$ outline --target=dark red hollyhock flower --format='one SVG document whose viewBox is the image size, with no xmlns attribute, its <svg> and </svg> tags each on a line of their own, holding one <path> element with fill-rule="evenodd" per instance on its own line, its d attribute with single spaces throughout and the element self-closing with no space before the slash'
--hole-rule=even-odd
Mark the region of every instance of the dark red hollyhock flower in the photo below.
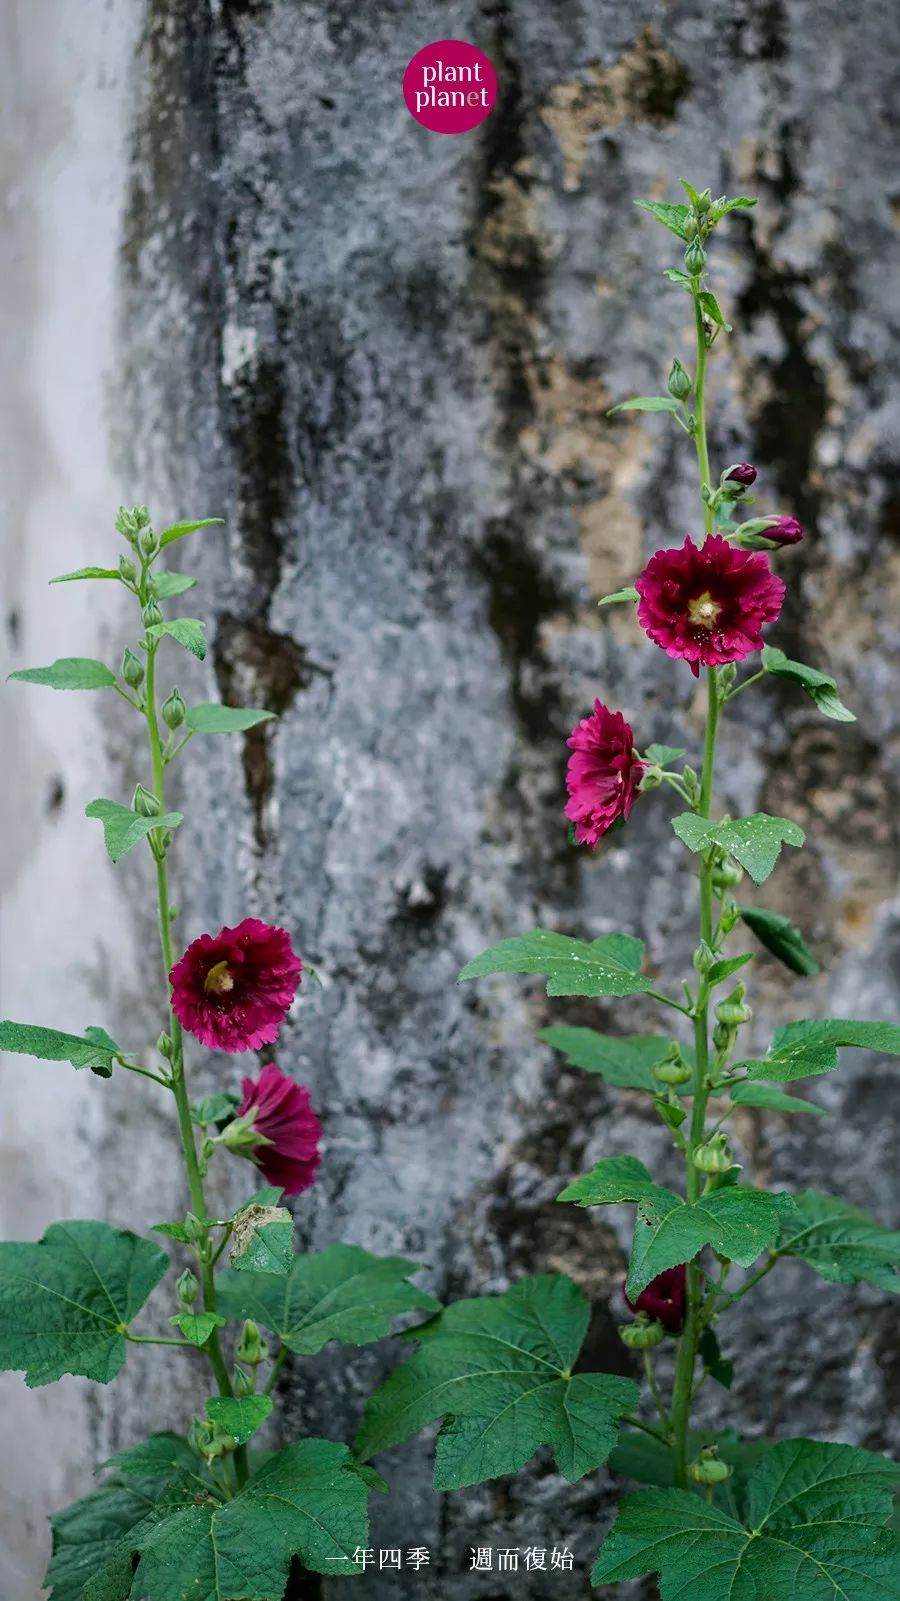
<svg viewBox="0 0 900 1601">
<path fill-rule="evenodd" d="M 634 754 L 632 729 L 620 712 L 611 712 L 599 699 L 594 702 L 594 712 L 575 726 L 567 742 L 573 752 L 568 761 L 566 780 L 569 797 L 564 813 L 575 825 L 575 836 L 578 843 L 596 846 L 602 836 L 619 817 L 627 819 L 633 805 L 644 764 Z"/>
<path fill-rule="evenodd" d="M 302 963 L 293 951 L 288 932 L 250 917 L 233 928 L 224 927 L 215 937 L 205 933 L 193 942 L 171 970 L 172 1007 L 185 1029 L 207 1046 L 235 1054 L 274 1042 L 300 982 Z"/>
<path fill-rule="evenodd" d="M 784 516 L 776 519 L 769 523 L 761 531 L 764 538 L 775 542 L 780 545 L 790 545 L 800 542 L 804 536 L 802 527 L 797 519 L 791 516 Z"/>
<path fill-rule="evenodd" d="M 633 1303 L 626 1295 L 627 1304 L 634 1313 L 643 1312 L 656 1319 L 670 1332 L 676 1334 L 681 1330 L 684 1321 L 686 1306 L 686 1281 L 687 1269 L 685 1263 L 665 1271 L 654 1278 Z"/>
<path fill-rule="evenodd" d="M 251 1117 L 254 1130 L 272 1143 L 253 1148 L 252 1158 L 268 1183 L 280 1188 L 288 1195 L 300 1194 L 312 1185 L 320 1159 L 318 1144 L 322 1132 L 319 1120 L 311 1105 L 308 1089 L 281 1072 L 273 1063 L 263 1068 L 257 1081 L 247 1077 L 242 1080 L 243 1101 L 235 1114 L 236 1119 Z"/>
<path fill-rule="evenodd" d="M 751 487 L 757 478 L 757 469 L 750 463 L 737 463 L 725 475 L 725 483 L 733 483 L 744 489 Z"/>
<path fill-rule="evenodd" d="M 723 536 L 709 535 L 700 549 L 687 537 L 682 548 L 657 551 L 635 583 L 639 594 L 638 620 L 651 639 L 672 658 L 687 660 L 695 677 L 701 664 L 712 667 L 739 660 L 762 647 L 761 627 L 778 618 L 785 591 L 784 582 L 772 573 L 766 554 L 735 549 Z"/>
</svg>

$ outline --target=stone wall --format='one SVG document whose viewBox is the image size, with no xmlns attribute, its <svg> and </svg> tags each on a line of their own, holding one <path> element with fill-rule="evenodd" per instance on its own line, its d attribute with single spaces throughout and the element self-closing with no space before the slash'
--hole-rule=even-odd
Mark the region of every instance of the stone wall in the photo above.
<svg viewBox="0 0 900 1601">
<path fill-rule="evenodd" d="M 556 1208 L 560 1183 L 601 1155 L 634 1150 L 675 1181 L 674 1157 L 645 1104 L 561 1067 L 532 1036 L 550 1018 L 637 1032 L 658 1022 L 645 1002 L 548 1004 L 540 983 L 500 978 L 458 991 L 457 968 L 494 938 L 540 923 L 583 934 L 640 933 L 659 981 L 677 984 L 693 948 L 692 883 L 665 796 L 651 796 L 596 860 L 570 850 L 561 818 L 565 734 L 596 693 L 627 711 L 640 737 L 697 746 L 702 715 L 691 676 L 651 648 L 623 610 L 599 615 L 593 602 L 697 524 L 688 442 L 662 419 L 605 418 L 615 398 L 659 389 L 673 354 L 690 359 L 687 299 L 661 280 L 675 241 L 630 204 L 634 196 L 673 197 L 680 176 L 761 201 L 722 226 L 716 245 L 719 296 L 737 331 L 713 364 L 713 459 L 757 462 L 761 507 L 797 512 L 808 538 L 783 561 L 790 595 L 773 641 L 836 674 L 859 722 L 828 724 L 785 683 L 744 698 L 722 735 L 723 806 L 787 813 L 809 829 L 811 845 L 780 863 L 764 900 L 802 920 L 824 964 L 820 979 L 792 982 L 766 957 L 756 965 L 754 1042 L 763 1048 L 775 1022 L 809 1014 L 900 1017 L 897 800 L 900 501 L 895 67 L 900 23 L 884 0 L 851 11 L 831 0 L 590 4 L 588 0 L 352 5 L 343 0 L 155 0 L 111 7 L 80 35 L 75 0 L 45 0 L 66 26 L 48 75 L 36 10 L 19 1 L 4 20 L 19 53 L 7 59 L 28 124 L 12 119 L 3 159 L 10 187 L 12 392 L 3 443 L 8 655 L 15 666 L 126 639 L 115 604 L 42 588 L 51 572 L 106 553 L 117 501 L 147 500 L 159 518 L 221 514 L 228 525 L 183 547 L 212 623 L 209 661 L 181 688 L 279 710 L 280 723 L 237 742 L 195 741 L 185 765 L 193 831 L 177 847 L 184 937 L 255 912 L 286 923 L 321 976 L 282 1035 L 279 1062 L 310 1085 L 328 1135 L 321 1181 L 297 1209 L 301 1239 L 314 1247 L 340 1237 L 430 1262 L 429 1283 L 446 1298 L 499 1289 L 528 1271 L 568 1270 L 596 1300 L 590 1361 L 627 1372 L 616 1334 L 628 1219 Z M 152 926 L 125 903 L 148 893 L 139 863 L 113 875 L 80 812 L 102 763 L 115 795 L 141 777 L 127 725 L 26 689 L 2 695 L 12 781 L 4 785 L 4 1010 L 72 1025 L 88 1004 L 157 1033 L 145 971 Z M 898 1449 L 896 1313 L 875 1291 L 845 1292 L 786 1265 L 726 1332 L 739 1368 L 727 1414 L 749 1432 L 807 1433 Z M 4 1227 L 33 1235 L 61 1211 L 141 1225 L 175 1145 L 151 1095 L 16 1064 L 3 1079 Z M 428 1544 L 434 1565 L 417 1579 L 367 1575 L 367 1596 L 555 1597 L 588 1593 L 582 1576 L 467 1576 L 469 1546 L 572 1545 L 583 1570 L 611 1513 L 607 1475 L 569 1487 L 541 1460 L 516 1478 L 450 1497 L 431 1493 L 429 1442 L 417 1439 L 384 1460 L 393 1495 L 375 1506 L 374 1545 Z M 2 1390 L 22 1467 L 10 1514 L 8 1601 L 37 1597 L 46 1508 L 88 1487 L 92 1462 L 197 1402 L 194 1383 L 153 1359 L 133 1364 L 114 1392 Z M 809 1091 L 829 1120 L 745 1112 L 736 1125 L 742 1160 L 767 1184 L 834 1190 L 896 1224 L 898 1103 L 890 1064 L 857 1053 Z M 404 64 L 428 40 L 470 38 L 492 57 L 501 85 L 496 109 L 475 134 L 444 139 L 416 126 L 399 97 Z M 366 1394 L 402 1348 L 330 1352 L 285 1376 L 286 1430 L 352 1431 Z M 302 1594 L 349 1597 L 351 1581 L 329 1581 Z M 203 1068 L 205 1088 L 235 1073 L 223 1060 Z"/>
</svg>

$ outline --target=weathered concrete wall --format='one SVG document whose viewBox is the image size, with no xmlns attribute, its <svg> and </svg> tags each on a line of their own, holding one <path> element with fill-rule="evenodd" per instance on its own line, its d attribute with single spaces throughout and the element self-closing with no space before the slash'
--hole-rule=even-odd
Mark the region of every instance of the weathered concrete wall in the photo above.
<svg viewBox="0 0 900 1601">
<path fill-rule="evenodd" d="M 898 316 L 894 8 L 875 0 L 853 14 L 830 0 L 756 4 L 426 3 L 372 7 L 279 0 L 148 0 L 132 83 L 130 171 L 114 169 L 114 147 L 69 150 L 73 184 L 100 173 L 125 206 L 119 267 L 95 305 L 123 297 L 117 348 L 92 347 L 89 370 L 116 369 L 112 450 L 126 499 L 148 499 L 160 516 L 222 513 L 228 530 L 187 547 L 214 619 L 205 693 L 280 709 L 276 731 L 190 748 L 193 848 L 179 841 L 184 937 L 252 911 L 284 920 L 323 977 L 284 1032 L 279 1060 L 311 1085 L 329 1140 L 321 1182 L 297 1211 L 303 1237 L 316 1246 L 340 1236 L 428 1260 L 437 1293 L 459 1297 L 535 1270 L 569 1270 L 599 1302 L 588 1353 L 597 1364 L 626 1368 L 614 1331 L 627 1234 L 623 1223 L 556 1208 L 559 1184 L 601 1154 L 634 1150 L 676 1178 L 666 1141 L 638 1101 L 560 1069 L 532 1035 L 550 1017 L 634 1031 L 657 1022 L 643 1003 L 548 1005 L 540 985 L 504 979 L 459 992 L 457 967 L 493 938 L 540 922 L 591 935 L 619 928 L 646 936 L 653 969 L 675 984 L 692 947 L 692 884 L 663 797 L 651 797 L 598 861 L 571 853 L 561 821 L 563 737 L 596 692 L 627 710 L 641 738 L 696 744 L 701 722 L 692 679 L 651 648 L 623 613 L 599 619 L 592 599 L 630 579 L 650 551 L 696 526 L 693 469 L 686 443 L 659 420 L 606 421 L 603 409 L 622 393 L 657 389 L 673 354 L 689 357 L 686 302 L 658 276 L 675 258 L 666 235 L 630 205 L 636 194 L 672 195 L 679 176 L 762 197 L 758 211 L 721 229 L 719 288 L 738 330 L 714 368 L 714 456 L 761 466 L 760 506 L 797 511 L 809 537 L 783 564 L 791 591 L 776 642 L 837 674 L 859 723 L 828 725 L 786 688 L 743 700 L 723 738 L 723 804 L 785 812 L 810 828 L 811 846 L 781 864 L 765 899 L 803 920 L 827 966 L 820 980 L 789 983 L 768 960 L 757 965 L 757 1043 L 794 1015 L 900 1015 L 897 878 Z M 900 1446 L 895 1312 L 875 1292 L 843 1292 L 788 1266 L 764 1285 L 726 1341 L 740 1363 L 728 1418 L 745 1429 L 842 1437 L 884 1450 Z M 430 1493 L 427 1443 L 413 1442 L 384 1463 L 394 1494 L 375 1508 L 374 1544 L 429 1544 L 429 1575 L 361 1581 L 375 1601 L 400 1583 L 421 1597 L 585 1594 L 584 1577 L 467 1577 L 469 1545 L 572 1545 L 584 1569 L 611 1506 L 605 1474 L 571 1488 L 541 1464 L 516 1479 L 448 1498 Z M 826 1122 L 748 1113 L 739 1128 L 742 1157 L 768 1183 L 833 1189 L 896 1223 L 898 1106 L 889 1065 L 859 1056 L 809 1092 L 835 1115 Z M 61 1206 L 143 1223 L 170 1134 L 126 1084 L 88 1112 L 75 1142 L 80 1178 L 33 1202 L 33 1232 Z M 443 139 L 415 126 L 399 98 L 403 66 L 424 42 L 469 37 L 492 56 L 502 86 L 496 110 L 475 135 Z M 3 982 L 10 1008 L 38 1000 L 51 841 L 76 840 L 79 880 L 96 862 L 69 789 L 49 821 L 26 801 L 11 864 L 19 884 L 5 915 L 18 949 Z M 88 1482 L 86 1460 L 168 1415 L 143 1366 L 111 1395 L 92 1396 L 90 1451 L 67 1429 L 50 1468 L 52 1393 L 15 1401 L 35 1429 L 30 1483 L 36 1508 Z M 329 1354 L 285 1380 L 286 1426 L 351 1432 L 366 1393 L 395 1352 Z M 53 629 L 36 612 L 50 558 L 37 508 L 28 527 L 28 574 L 17 578 L 29 661 L 62 638 L 80 648 L 76 611 L 55 604 Z M 31 712 L 12 731 L 32 796 L 49 769 L 81 773 L 66 708 Z M 87 913 L 116 1009 L 157 1029 L 121 946 L 150 932 L 125 920 L 118 894 L 111 928 L 96 901 Z M 33 356 L 27 393 L 46 410 L 52 447 L 70 450 L 84 424 L 50 409 L 65 338 Z M 54 995 L 67 1016 L 87 984 L 76 921 L 53 923 Z M 59 1075 L 39 1134 L 21 1109 L 12 1142 L 33 1186 L 67 1094 L 87 1098 Z M 45 278 L 61 271 L 55 218 L 13 222 Z M 96 468 L 108 446 L 86 441 L 90 520 L 103 527 L 119 493 Z M 16 1532 L 11 1601 L 35 1594 L 40 1534 Z M 38 208 L 51 179 L 23 139 L 13 165 Z M 125 1197 L 93 1167 L 117 1147 L 133 1173 Z M 94 86 L 82 96 L 119 130 L 122 98 Z M 105 757 L 131 783 L 137 770 L 118 726 Z M 71 904 L 77 873 L 58 866 L 57 907 Z M 25 277 L 19 329 L 40 326 Z M 42 104 L 33 54 L 19 92 Z M 13 505 L 36 503 L 34 469 Z M 11 1102 L 31 1106 L 18 1070 Z"/>
</svg>

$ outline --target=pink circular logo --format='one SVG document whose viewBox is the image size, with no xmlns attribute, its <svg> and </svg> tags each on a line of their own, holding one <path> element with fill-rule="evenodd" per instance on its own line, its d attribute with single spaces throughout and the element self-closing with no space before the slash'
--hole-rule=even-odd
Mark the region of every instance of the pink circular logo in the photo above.
<svg viewBox="0 0 900 1601">
<path fill-rule="evenodd" d="M 495 102 L 497 90 L 496 74 L 488 56 L 466 41 L 447 39 L 427 45 L 413 56 L 404 73 L 403 94 L 409 112 L 423 126 L 436 133 L 445 134 L 465 133 L 475 128 L 487 117 Z"/>
</svg>

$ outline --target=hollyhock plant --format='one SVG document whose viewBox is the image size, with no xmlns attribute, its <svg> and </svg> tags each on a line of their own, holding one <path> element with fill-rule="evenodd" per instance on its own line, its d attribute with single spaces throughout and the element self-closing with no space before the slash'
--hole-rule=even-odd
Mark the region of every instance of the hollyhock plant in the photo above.
<svg viewBox="0 0 900 1601">
<path fill-rule="evenodd" d="M 183 1027 L 206 1046 L 237 1054 L 274 1042 L 301 981 L 302 963 L 293 950 L 288 932 L 250 917 L 233 928 L 225 927 L 215 936 L 204 934 L 194 940 L 171 970 L 172 1006 Z"/>
<path fill-rule="evenodd" d="M 573 752 L 568 761 L 566 779 L 569 799 L 565 809 L 566 815 L 575 826 L 576 843 L 594 846 L 618 819 L 627 819 L 634 803 L 645 764 L 635 756 L 632 729 L 620 712 L 612 712 L 597 698 L 593 713 L 576 725 L 567 741 Z"/>
<path fill-rule="evenodd" d="M 741 660 L 763 647 L 761 628 L 779 617 L 785 590 L 784 582 L 774 574 L 764 553 L 738 551 L 721 535 L 709 534 L 699 549 L 688 536 L 681 548 L 657 551 L 634 584 L 639 596 L 638 620 L 648 636 L 672 658 L 686 660 L 697 677 L 701 666 L 714 667 Z"/>
<path fill-rule="evenodd" d="M 320 1159 L 319 1144 L 322 1126 L 311 1105 L 308 1089 L 281 1072 L 275 1064 L 267 1064 L 256 1080 L 246 1076 L 242 1082 L 243 1099 L 235 1114 L 235 1119 L 251 1121 L 253 1130 L 270 1143 L 257 1146 L 248 1152 L 262 1172 L 267 1182 L 290 1196 L 301 1194 L 313 1184 Z"/>
<path fill-rule="evenodd" d="M 656 1276 L 645 1289 L 633 1300 L 628 1297 L 626 1288 L 623 1284 L 626 1301 L 634 1313 L 642 1312 L 661 1323 L 668 1332 L 678 1334 L 683 1326 L 686 1300 L 687 1270 L 685 1264 L 680 1264 Z"/>
<path fill-rule="evenodd" d="M 54 689 L 113 691 L 138 719 L 146 737 L 143 773 L 129 804 L 103 797 L 90 801 L 86 814 L 102 823 L 106 854 L 114 865 L 128 852 L 143 853 L 155 885 L 159 994 L 166 1021 L 154 1045 L 141 1035 L 143 1014 L 120 1019 L 133 1038 L 122 1046 L 102 1027 L 78 1034 L 0 1020 L 0 1049 L 92 1070 L 98 1085 L 116 1074 L 155 1098 L 154 1121 L 180 1142 L 183 1165 L 158 1163 L 159 1197 L 143 1236 L 107 1222 L 54 1223 L 39 1242 L 0 1243 L 0 1369 L 23 1369 L 31 1386 L 73 1374 L 106 1385 L 117 1375 L 133 1345 L 158 1348 L 158 1363 L 190 1362 L 178 1386 L 165 1370 L 152 1380 L 155 1396 L 182 1395 L 194 1376 L 197 1412 L 185 1430 L 124 1443 L 98 1488 L 54 1519 L 53 1554 L 45 1579 L 54 1601 L 100 1601 L 165 1601 L 190 1594 L 216 1601 L 237 1593 L 280 1601 L 300 1570 L 341 1576 L 365 1572 L 368 1493 L 374 1481 L 343 1442 L 306 1436 L 251 1455 L 247 1444 L 276 1407 L 278 1378 L 286 1362 L 330 1343 L 366 1344 L 387 1335 L 397 1312 L 438 1312 L 439 1302 L 411 1282 L 417 1263 L 339 1243 L 307 1256 L 296 1254 L 291 1214 L 279 1201 L 307 1190 L 318 1172 L 321 1128 L 306 1088 L 272 1063 L 243 1081 L 243 1099 L 220 1089 L 195 1100 L 190 1091 L 189 1036 L 214 1049 L 242 1053 L 274 1042 L 301 980 L 302 963 L 286 930 L 253 916 L 194 940 L 176 961 L 170 861 L 190 832 L 184 814 L 166 807 L 167 771 L 193 736 L 239 734 L 275 715 L 260 709 L 187 702 L 176 688 L 157 688 L 168 654 L 181 647 L 204 659 L 204 624 L 196 618 L 165 618 L 163 607 L 194 583 L 158 562 L 167 547 L 219 519 L 181 522 L 155 533 L 145 507 L 120 511 L 116 526 L 128 544 L 116 567 L 96 565 L 63 576 L 67 581 L 100 579 L 120 584 L 136 604 L 139 628 L 117 671 L 100 660 L 69 657 L 12 676 Z M 210 1166 L 247 1156 L 260 1172 L 249 1197 L 245 1165 L 234 1163 L 230 1177 L 246 1189 L 206 1199 Z M 127 1150 L 108 1194 L 128 1190 Z M 158 1299 L 143 1330 L 132 1328 L 159 1285 Z M 143 1112 L 122 1121 L 125 1137 Z"/>
</svg>

